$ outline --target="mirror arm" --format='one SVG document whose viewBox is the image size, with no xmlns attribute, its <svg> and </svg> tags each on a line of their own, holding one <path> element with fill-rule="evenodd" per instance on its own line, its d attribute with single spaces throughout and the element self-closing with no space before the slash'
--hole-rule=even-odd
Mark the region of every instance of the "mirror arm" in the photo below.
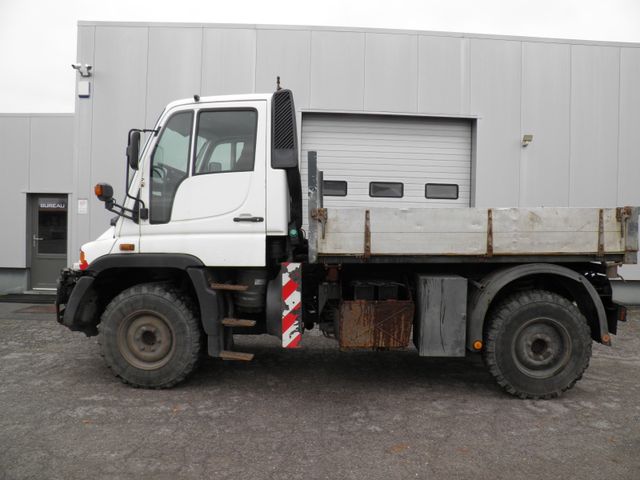
<svg viewBox="0 0 640 480">
<path fill-rule="evenodd" d="M 159 129 L 142 129 L 132 128 L 134 129 L 130 129 L 129 134 L 132 132 L 137 131 L 143 133 L 152 133 L 155 135 L 157 135 L 159 133 Z"/>
<path fill-rule="evenodd" d="M 129 136 L 132 132 L 136 131 L 142 133 L 153 133 L 155 137 L 159 133 L 159 129 L 140 129 L 134 128 L 129 130 Z"/>
<path fill-rule="evenodd" d="M 138 213 L 139 215 L 139 209 L 130 209 L 116 203 L 115 199 L 111 199 L 104 202 L 105 204 L 105 209 L 116 214 L 117 215 L 131 220 L 135 222 L 135 223 L 139 223 Z"/>
<path fill-rule="evenodd" d="M 140 203 L 142 206 L 142 208 L 146 208 L 146 206 L 144 202 L 140 197 L 140 190 L 138 190 L 138 193 L 136 197 L 132 196 L 129 192 L 130 185 L 129 184 L 129 168 L 127 165 L 126 174 L 126 183 L 125 187 L 126 189 L 126 197 L 132 200 L 137 203 L 136 204 Z"/>
</svg>

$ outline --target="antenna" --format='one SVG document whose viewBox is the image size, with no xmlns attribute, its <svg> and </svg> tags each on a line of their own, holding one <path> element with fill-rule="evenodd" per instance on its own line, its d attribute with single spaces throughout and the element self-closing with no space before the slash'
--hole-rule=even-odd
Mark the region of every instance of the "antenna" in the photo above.
<svg viewBox="0 0 640 480">
<path fill-rule="evenodd" d="M 277 91 L 281 90 L 280 80 L 280 76 L 277 76 L 276 88 L 276 92 Z"/>
</svg>

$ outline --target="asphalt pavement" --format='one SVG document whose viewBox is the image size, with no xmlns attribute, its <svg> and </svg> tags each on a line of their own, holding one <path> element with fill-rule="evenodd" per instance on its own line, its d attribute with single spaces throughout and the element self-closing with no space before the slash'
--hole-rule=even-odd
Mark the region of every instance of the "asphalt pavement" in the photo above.
<svg viewBox="0 0 640 480">
<path fill-rule="evenodd" d="M 340 352 L 332 341 L 316 336 L 306 336 L 299 351 L 283 351 L 272 337 L 236 337 L 237 350 L 257 353 L 254 361 L 246 364 L 208 360 L 187 382 L 171 390 L 153 391 L 134 389 L 119 382 L 104 365 L 95 339 L 71 332 L 56 323 L 50 307 L 2 303 L 0 307 L 0 479 L 275 479 L 563 479 L 640 479 L 640 312 L 633 312 L 613 340 L 613 348 L 595 345 L 591 365 L 578 385 L 559 399 L 546 401 L 519 400 L 502 393 L 479 359 L 423 359 L 414 352 Z"/>
</svg>

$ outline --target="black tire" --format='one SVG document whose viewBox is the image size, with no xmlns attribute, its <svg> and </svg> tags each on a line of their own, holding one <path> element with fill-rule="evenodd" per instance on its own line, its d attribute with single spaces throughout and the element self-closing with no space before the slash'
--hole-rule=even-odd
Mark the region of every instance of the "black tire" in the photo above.
<svg viewBox="0 0 640 480">
<path fill-rule="evenodd" d="M 504 299 L 492 311 L 486 328 L 484 358 L 491 373 L 502 388 L 512 395 L 529 399 L 554 398 L 575 385 L 588 366 L 591 355 L 592 343 L 590 331 L 585 318 L 574 304 L 560 295 L 545 290 L 532 290 L 514 294 Z"/>
<path fill-rule="evenodd" d="M 170 289 L 166 284 L 139 284 L 122 292 L 109 303 L 101 318 L 99 340 L 103 356 L 108 366 L 122 381 L 135 387 L 152 388 L 169 388 L 182 381 L 196 368 L 202 348 L 203 335 L 199 321 L 190 307 L 189 299 L 179 292 Z"/>
</svg>

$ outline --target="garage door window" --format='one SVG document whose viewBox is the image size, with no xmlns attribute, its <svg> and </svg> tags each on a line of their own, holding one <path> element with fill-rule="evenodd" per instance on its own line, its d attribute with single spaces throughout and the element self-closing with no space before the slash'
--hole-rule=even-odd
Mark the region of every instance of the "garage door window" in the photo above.
<svg viewBox="0 0 640 480">
<path fill-rule="evenodd" d="M 448 184 L 430 183 L 425 184 L 425 197 L 428 199 L 442 199 L 457 200 L 459 197 L 459 188 L 457 184 Z"/>
<path fill-rule="evenodd" d="M 371 182 L 369 185 L 369 193 L 370 197 L 395 198 L 402 198 L 404 193 L 403 183 L 395 182 Z"/>
<path fill-rule="evenodd" d="M 347 195 L 347 182 L 345 181 L 327 180 L 323 182 L 323 196 L 337 196 L 342 197 Z"/>
</svg>

